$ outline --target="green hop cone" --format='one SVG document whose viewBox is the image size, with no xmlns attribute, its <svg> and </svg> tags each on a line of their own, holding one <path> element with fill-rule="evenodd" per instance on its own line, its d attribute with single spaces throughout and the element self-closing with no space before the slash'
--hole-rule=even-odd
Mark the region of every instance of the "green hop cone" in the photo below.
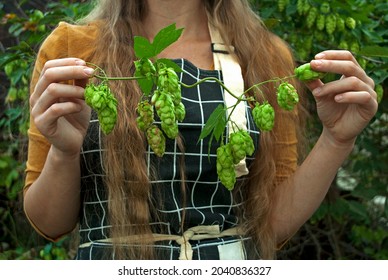
<svg viewBox="0 0 388 280">
<path fill-rule="evenodd" d="M 338 48 L 343 50 L 347 50 L 349 49 L 349 45 L 348 45 L 347 41 L 343 40 L 341 40 L 338 46 Z"/>
<path fill-rule="evenodd" d="M 309 0 L 298 0 L 297 3 L 297 11 L 299 15 L 304 15 L 308 12 L 311 7 L 308 1 Z"/>
<path fill-rule="evenodd" d="M 177 74 L 172 67 L 161 67 L 163 68 L 159 69 L 158 75 L 158 80 L 157 84 L 158 86 L 158 90 L 162 91 L 167 92 L 172 96 L 172 99 L 175 105 L 179 105 L 181 101 L 181 88 Z"/>
<path fill-rule="evenodd" d="M 93 107 L 93 101 L 92 101 L 95 94 L 98 90 L 98 87 L 95 85 L 89 82 L 85 88 L 84 93 L 85 101 L 89 106 Z"/>
<path fill-rule="evenodd" d="M 297 0 L 297 11 L 299 15 L 302 15 L 304 10 L 303 8 L 304 2 L 304 0 Z"/>
<path fill-rule="evenodd" d="M 233 159 L 233 163 L 236 164 L 246 157 L 245 148 L 245 138 L 241 135 L 240 131 L 238 131 L 230 134 L 229 143 L 231 147 L 232 155 Z"/>
<path fill-rule="evenodd" d="M 282 82 L 279 86 L 277 90 L 277 101 L 280 107 L 288 111 L 292 110 L 299 101 L 299 97 L 297 92 L 293 85 L 287 82 Z"/>
<path fill-rule="evenodd" d="M 325 13 L 323 14 L 328 14 L 330 11 L 330 4 L 327 2 L 325 2 L 321 4 L 320 8 L 320 12 Z"/>
<path fill-rule="evenodd" d="M 231 146 L 232 153 L 233 159 L 233 163 L 236 164 L 238 163 L 248 155 L 252 155 L 254 151 L 254 148 L 253 141 L 248 132 L 243 130 L 238 131 L 230 134 L 229 142 Z"/>
<path fill-rule="evenodd" d="M 317 29 L 320 31 L 324 30 L 325 27 L 326 17 L 324 14 L 320 14 L 317 16 L 316 25 Z"/>
<path fill-rule="evenodd" d="M 350 29 L 352 30 L 355 29 L 356 25 L 356 23 L 355 19 L 351 17 L 347 17 L 345 21 L 345 26 Z"/>
<path fill-rule="evenodd" d="M 316 20 L 318 13 L 318 9 L 316 7 L 312 7 L 309 11 L 306 18 L 306 23 L 308 28 L 312 28 Z"/>
<path fill-rule="evenodd" d="M 157 98 L 155 102 L 155 107 L 157 114 L 159 117 L 162 123 L 162 128 L 163 130 L 169 138 L 173 139 L 178 135 L 176 119 L 175 114 L 175 106 L 170 95 L 164 91 L 160 91 L 162 92 L 159 92 Z"/>
<path fill-rule="evenodd" d="M 306 63 L 294 69 L 294 73 L 299 80 L 304 81 L 309 81 L 319 79 L 321 79 L 327 74 L 323 72 L 318 72 L 311 69 L 311 67 L 310 63 Z"/>
<path fill-rule="evenodd" d="M 306 15 L 309 10 L 310 10 L 311 6 L 309 2 L 309 0 L 305 0 L 303 4 L 303 14 Z"/>
<path fill-rule="evenodd" d="M 184 120 L 186 113 L 184 104 L 181 102 L 177 105 L 175 105 L 175 114 L 176 120 L 180 121 L 180 122 Z"/>
<path fill-rule="evenodd" d="M 352 41 L 349 47 L 349 50 L 353 53 L 358 53 L 360 49 L 360 46 L 358 42 L 357 41 L 353 41 L 353 43 Z"/>
<path fill-rule="evenodd" d="M 178 136 L 179 132 L 178 126 L 177 122 L 173 123 L 168 123 L 162 122 L 161 124 L 161 128 L 168 138 L 173 139 L 174 139 Z"/>
<path fill-rule="evenodd" d="M 152 125 L 147 129 L 146 133 L 146 137 L 148 144 L 152 150 L 158 157 L 162 157 L 165 153 L 166 139 L 162 131 L 158 126 L 154 125 Z"/>
<path fill-rule="evenodd" d="M 274 127 L 275 113 L 274 108 L 266 101 L 262 104 L 256 103 L 256 104 L 252 111 L 253 118 L 256 125 L 260 130 L 265 131 L 270 131 Z"/>
<path fill-rule="evenodd" d="M 109 134 L 113 129 L 116 123 L 117 119 L 117 99 L 113 95 L 109 87 L 104 83 L 97 86 L 93 84 L 89 83 L 86 87 L 84 92 L 85 98 L 85 102 L 93 109 L 97 112 L 98 117 L 101 129 L 105 135 Z"/>
<path fill-rule="evenodd" d="M 367 61 L 366 59 L 362 57 L 358 57 L 357 60 L 357 61 L 361 67 L 361 68 L 365 70 L 367 66 Z"/>
<path fill-rule="evenodd" d="M 109 134 L 113 129 L 116 123 L 117 119 L 117 100 L 111 95 L 110 94 L 106 100 L 106 106 L 103 107 L 99 112 L 99 120 L 101 128 L 104 134 Z"/>
<path fill-rule="evenodd" d="M 333 34 L 336 29 L 337 20 L 335 15 L 333 14 L 331 14 L 327 16 L 326 21 L 326 31 L 329 35 Z"/>
<path fill-rule="evenodd" d="M 377 102 L 380 103 L 383 98 L 384 92 L 383 86 L 381 84 L 377 84 L 379 85 L 376 85 L 375 89 L 377 96 Z"/>
<path fill-rule="evenodd" d="M 135 61 L 134 62 L 135 67 L 139 74 L 141 74 L 141 76 L 144 76 L 148 78 L 149 80 L 152 76 L 152 75 L 156 73 L 156 70 L 154 64 L 150 60 L 146 58 L 142 58 L 142 59 Z"/>
<path fill-rule="evenodd" d="M 217 173 L 222 184 L 229 190 L 233 190 L 236 180 L 236 175 L 233 160 L 231 145 L 228 143 L 217 148 L 217 160 L 216 158 Z"/>
<path fill-rule="evenodd" d="M 278 0 L 278 8 L 279 12 L 283 12 L 285 8 L 289 3 L 289 0 Z"/>
<path fill-rule="evenodd" d="M 248 131 L 243 130 L 242 132 L 241 130 L 241 135 L 244 137 L 245 141 L 245 151 L 246 155 L 252 156 L 254 152 L 255 149 L 252 137 L 250 135 L 248 132 Z"/>
<path fill-rule="evenodd" d="M 345 30 L 345 20 L 338 15 L 336 17 L 336 26 L 338 31 L 341 32 Z"/>
<path fill-rule="evenodd" d="M 138 126 L 140 130 L 145 131 L 146 131 L 149 126 L 154 122 L 154 112 L 153 107 L 147 100 L 143 100 L 145 101 L 142 101 L 138 104 L 137 109 L 138 116 L 136 120 Z"/>
</svg>

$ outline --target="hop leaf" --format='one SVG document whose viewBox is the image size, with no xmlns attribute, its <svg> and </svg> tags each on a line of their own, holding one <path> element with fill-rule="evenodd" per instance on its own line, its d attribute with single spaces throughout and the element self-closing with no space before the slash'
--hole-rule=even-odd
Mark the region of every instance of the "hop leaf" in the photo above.
<svg viewBox="0 0 388 280">
<path fill-rule="evenodd" d="M 323 72 L 318 72 L 311 69 L 311 67 L 310 63 L 306 63 L 294 69 L 294 72 L 297 78 L 302 81 L 309 81 L 319 79 L 321 79 L 327 74 Z"/>
<path fill-rule="evenodd" d="M 273 126 L 274 126 L 275 114 L 274 108 L 266 101 L 262 104 L 256 103 L 255 107 L 252 111 L 253 118 L 256 125 L 260 130 L 264 131 L 268 131 L 272 130 Z"/>
<path fill-rule="evenodd" d="M 279 86 L 277 90 L 277 101 L 280 107 L 284 109 L 289 111 L 293 109 L 295 105 L 299 102 L 299 97 L 296 90 L 291 84 L 287 82 L 282 82 Z"/>
</svg>

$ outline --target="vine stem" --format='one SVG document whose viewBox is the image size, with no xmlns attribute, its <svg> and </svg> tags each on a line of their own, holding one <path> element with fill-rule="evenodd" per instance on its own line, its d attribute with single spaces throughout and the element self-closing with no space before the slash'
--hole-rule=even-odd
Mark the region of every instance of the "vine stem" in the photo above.
<svg viewBox="0 0 388 280">
<path fill-rule="evenodd" d="M 204 82 L 209 81 L 213 81 L 217 83 L 226 91 L 237 100 L 235 104 L 225 109 L 226 111 L 231 110 L 226 121 L 227 123 L 231 121 L 231 116 L 239 103 L 243 101 L 251 102 L 255 100 L 253 97 L 244 98 L 247 93 L 255 88 L 257 88 L 264 99 L 263 93 L 260 89 L 260 86 L 269 83 L 281 82 L 282 81 L 294 78 L 296 77 L 295 73 L 294 75 L 287 76 L 282 78 L 275 78 L 258 83 L 253 85 L 247 89 L 239 96 L 235 95 L 222 81 L 215 77 L 209 77 L 201 79 L 196 82 L 192 84 L 186 84 L 179 81 L 180 85 L 187 88 L 192 88 Z M 93 66 L 102 73 L 102 75 L 94 74 L 93 76 L 104 81 L 113 80 L 135 80 L 144 79 L 147 77 L 143 76 L 121 77 L 108 77 L 102 68 L 95 64 L 88 62 L 86 63 Z"/>
<path fill-rule="evenodd" d="M 234 97 L 237 101 L 236 105 L 242 101 L 253 101 L 249 98 L 244 98 L 245 94 L 255 88 L 258 88 L 266 83 L 277 82 L 289 79 L 296 77 L 296 75 L 291 75 L 281 78 L 276 78 L 264 81 L 253 85 L 247 89 L 239 96 L 235 95 L 230 89 L 217 78 L 211 77 L 204 78 L 192 84 L 186 84 L 182 82 L 179 82 L 181 86 L 188 88 L 192 88 L 204 82 L 209 81 L 213 81 L 217 83 L 225 90 Z M 97 65 L 90 62 L 86 63 L 93 66 L 100 71 L 103 75 L 94 74 L 93 76 L 99 79 L 104 80 L 135 80 L 143 79 L 147 78 L 143 76 L 121 77 L 108 77 L 102 68 Z M 263 93 L 260 91 L 261 95 Z"/>
<path fill-rule="evenodd" d="M 111 77 L 103 76 L 96 74 L 93 75 L 93 76 L 99 79 L 107 81 L 108 80 L 114 81 L 121 80 L 135 80 L 144 79 L 147 77 L 134 77 L 136 76 L 130 77 Z"/>
</svg>

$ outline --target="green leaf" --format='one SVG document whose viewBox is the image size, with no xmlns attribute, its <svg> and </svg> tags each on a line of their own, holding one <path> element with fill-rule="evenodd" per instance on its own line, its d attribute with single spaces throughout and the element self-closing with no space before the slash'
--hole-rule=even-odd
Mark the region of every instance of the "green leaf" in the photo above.
<svg viewBox="0 0 388 280">
<path fill-rule="evenodd" d="M 154 56 L 155 56 L 162 52 L 162 51 L 173 43 L 177 41 L 181 35 L 183 31 L 183 28 L 179 29 L 176 29 L 176 27 L 175 23 L 174 23 L 160 30 L 155 36 L 152 44 L 154 48 Z"/>
<path fill-rule="evenodd" d="M 358 54 L 361 55 L 376 57 L 388 57 L 388 47 L 372 46 L 366 46 L 360 50 Z"/>
<path fill-rule="evenodd" d="M 183 71 L 179 65 L 178 65 L 173 61 L 170 59 L 165 58 L 161 58 L 156 61 L 156 64 L 163 63 L 166 67 L 171 68 L 173 68 L 174 71 L 178 73 Z"/>
<path fill-rule="evenodd" d="M 214 134 L 214 136 L 218 142 L 224 130 L 227 123 L 226 118 L 226 110 L 224 105 L 223 104 L 219 104 L 209 117 L 201 133 L 198 141 L 202 140 L 210 134 L 212 133 L 212 138 Z"/>
<path fill-rule="evenodd" d="M 362 204 L 356 201 L 350 200 L 351 201 L 347 201 L 347 202 L 349 206 L 349 210 L 355 214 L 355 215 L 359 217 L 359 218 L 368 219 L 367 210 L 366 212 L 366 207 Z"/>
<path fill-rule="evenodd" d="M 147 79 L 143 78 L 145 79 L 138 79 L 137 81 L 140 87 L 144 94 L 149 95 L 151 92 L 153 88 L 154 84 L 152 80 Z"/>
<path fill-rule="evenodd" d="M 134 49 L 136 57 L 140 59 L 143 58 L 151 58 L 155 56 L 155 53 L 154 48 L 150 42 L 146 38 L 139 36 L 135 36 L 134 39 Z"/>
</svg>

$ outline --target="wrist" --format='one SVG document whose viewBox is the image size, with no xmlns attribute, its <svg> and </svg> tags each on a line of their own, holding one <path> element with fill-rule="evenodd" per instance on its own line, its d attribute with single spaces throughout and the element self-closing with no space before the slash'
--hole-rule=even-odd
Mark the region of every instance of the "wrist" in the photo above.
<svg viewBox="0 0 388 280">
<path fill-rule="evenodd" d="M 327 147 L 335 150 L 346 151 L 351 152 L 355 145 L 356 138 L 348 139 L 337 139 L 330 133 L 324 128 L 320 137 L 321 140 L 323 144 Z"/>
<path fill-rule="evenodd" d="M 50 149 L 49 154 L 50 158 L 56 162 L 64 162 L 68 163 L 75 162 L 79 162 L 80 156 L 80 152 L 74 153 L 65 152 L 59 149 L 52 145 Z"/>
</svg>

